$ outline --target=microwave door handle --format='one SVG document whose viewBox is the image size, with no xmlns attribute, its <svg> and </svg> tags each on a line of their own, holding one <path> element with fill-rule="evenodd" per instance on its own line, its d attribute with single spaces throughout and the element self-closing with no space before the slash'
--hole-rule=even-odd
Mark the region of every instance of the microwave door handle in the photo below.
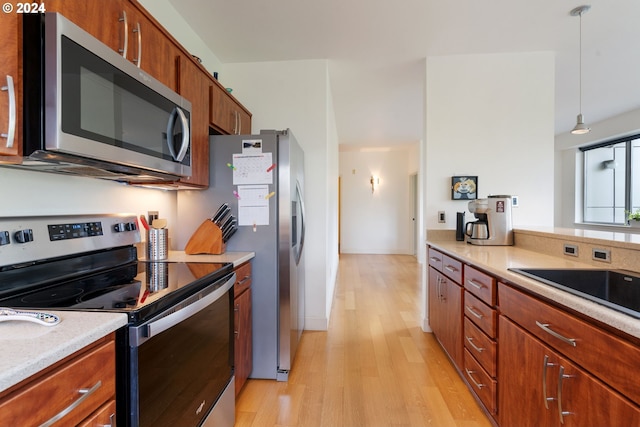
<svg viewBox="0 0 640 427">
<path fill-rule="evenodd" d="M 180 108 L 175 107 L 169 118 L 167 126 L 167 145 L 173 159 L 179 162 L 183 160 L 189 147 L 190 133 L 188 125 L 188 120 Z M 182 143 L 179 151 L 176 155 L 172 142 L 173 129 L 176 115 L 177 115 L 181 122 L 183 129 L 183 134 Z"/>
</svg>

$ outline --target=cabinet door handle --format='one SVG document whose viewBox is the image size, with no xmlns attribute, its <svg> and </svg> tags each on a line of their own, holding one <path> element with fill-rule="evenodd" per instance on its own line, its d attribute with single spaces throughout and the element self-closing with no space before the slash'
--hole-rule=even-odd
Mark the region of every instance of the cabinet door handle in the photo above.
<svg viewBox="0 0 640 427">
<path fill-rule="evenodd" d="M 138 42 L 137 51 L 137 58 L 134 58 L 133 61 L 137 66 L 139 69 L 141 66 L 142 44 L 142 40 L 140 23 L 138 22 L 133 30 L 133 33 L 137 33 L 137 44 Z"/>
<path fill-rule="evenodd" d="M 236 328 L 234 328 L 234 330 L 235 338 L 238 339 L 240 334 L 240 315 L 239 313 L 240 309 L 239 304 L 235 304 L 234 310 L 237 321 L 235 322 Z"/>
<path fill-rule="evenodd" d="M 12 148 L 14 144 L 15 129 L 16 123 L 16 103 L 15 90 L 12 76 L 8 75 L 6 77 L 7 85 L 1 87 L 1 91 L 7 91 L 8 95 L 8 128 L 7 133 L 0 134 L 0 136 L 7 139 L 6 148 Z"/>
<path fill-rule="evenodd" d="M 549 324 L 544 324 L 537 321 L 536 320 L 536 325 L 538 326 L 546 332 L 553 336 L 574 347 L 576 347 L 577 346 L 576 339 L 570 338 L 565 337 L 557 332 L 553 331 L 549 326 Z"/>
<path fill-rule="evenodd" d="M 542 385 L 544 404 L 546 409 L 549 409 L 549 405 L 548 402 L 555 400 L 553 397 L 547 397 L 547 383 L 546 379 L 547 373 L 547 368 L 550 367 L 555 366 L 555 364 L 549 362 L 549 356 L 545 355 L 543 362 L 542 379 Z"/>
<path fill-rule="evenodd" d="M 483 314 L 479 313 L 472 307 L 468 305 L 465 305 L 465 308 L 474 316 L 479 319 L 481 319 L 485 316 Z"/>
<path fill-rule="evenodd" d="M 563 383 L 564 379 L 570 378 L 573 376 L 564 374 L 565 369 L 562 365 L 560 367 L 558 379 L 558 410 L 560 422 L 563 424 L 564 422 L 564 416 L 572 415 L 570 411 L 563 411 L 562 406 L 562 393 Z"/>
<path fill-rule="evenodd" d="M 474 373 L 475 375 L 475 372 L 465 368 L 465 370 L 467 374 L 470 379 L 478 389 L 481 389 L 487 385 L 479 383 L 478 383 L 473 376 Z"/>
<path fill-rule="evenodd" d="M 475 288 L 479 290 L 480 290 L 485 287 L 484 285 L 472 279 L 467 280 L 467 284 L 468 283 Z"/>
<path fill-rule="evenodd" d="M 78 393 L 82 395 L 76 400 L 64 409 L 50 419 L 44 423 L 39 426 L 41 427 L 48 427 L 52 425 L 70 413 L 75 409 L 87 399 L 100 388 L 102 384 L 99 380 L 94 386 L 89 389 L 79 389 Z"/>
<path fill-rule="evenodd" d="M 481 353 L 482 352 L 486 349 L 481 347 L 476 346 L 474 342 L 472 337 L 465 336 L 467 337 L 465 337 L 468 343 L 477 351 Z"/>
<path fill-rule="evenodd" d="M 124 27 L 123 28 L 123 45 L 122 49 L 119 49 L 120 54 L 121 52 L 122 57 L 126 58 L 127 54 L 128 46 L 128 23 L 126 11 L 122 10 L 122 17 L 119 18 L 119 22 L 123 22 Z"/>
</svg>

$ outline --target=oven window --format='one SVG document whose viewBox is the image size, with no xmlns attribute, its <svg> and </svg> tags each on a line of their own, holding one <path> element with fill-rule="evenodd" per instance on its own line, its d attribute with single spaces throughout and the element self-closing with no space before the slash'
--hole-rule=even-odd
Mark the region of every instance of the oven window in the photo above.
<svg viewBox="0 0 640 427">
<path fill-rule="evenodd" d="M 139 408 L 140 426 L 197 426 L 206 416 L 218 397 L 229 383 L 233 373 L 233 346 L 232 309 L 233 287 L 228 293 L 200 312 L 145 342 L 138 349 L 139 397 Z"/>
</svg>

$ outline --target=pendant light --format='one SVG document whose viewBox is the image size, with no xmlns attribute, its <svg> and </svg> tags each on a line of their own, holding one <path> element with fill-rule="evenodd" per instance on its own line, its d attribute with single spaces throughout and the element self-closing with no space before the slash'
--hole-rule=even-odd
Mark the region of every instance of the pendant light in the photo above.
<svg viewBox="0 0 640 427">
<path fill-rule="evenodd" d="M 580 20 L 580 27 L 579 38 L 580 42 L 579 61 L 579 113 L 577 116 L 577 122 L 575 126 L 571 131 L 572 134 L 584 134 L 588 133 L 591 129 L 585 125 L 584 120 L 582 113 L 582 15 L 588 11 L 592 7 L 589 5 L 583 5 L 575 8 L 570 11 L 570 16 L 579 16 Z"/>
</svg>

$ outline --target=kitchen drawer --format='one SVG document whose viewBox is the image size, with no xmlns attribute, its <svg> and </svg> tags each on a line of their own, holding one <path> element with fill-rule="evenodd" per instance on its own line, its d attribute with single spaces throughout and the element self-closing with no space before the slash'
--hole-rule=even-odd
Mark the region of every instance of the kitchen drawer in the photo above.
<svg viewBox="0 0 640 427">
<path fill-rule="evenodd" d="M 98 427 L 115 426 L 116 403 L 115 400 L 111 400 L 103 405 L 102 407 L 97 410 L 88 418 L 81 423 L 78 427 Z"/>
<path fill-rule="evenodd" d="M 640 405 L 640 383 L 636 375 L 640 361 L 640 348 L 625 340 L 530 295 L 499 282 L 498 289 L 501 313 L 515 322 L 550 346 L 574 361 L 583 368 L 636 403 Z"/>
<path fill-rule="evenodd" d="M 442 254 L 442 272 L 446 275 L 451 279 L 459 284 L 462 284 L 463 267 L 461 262 L 453 258 L 446 255 Z"/>
<path fill-rule="evenodd" d="M 464 279 L 465 277 L 464 285 L 465 289 L 472 293 L 483 301 L 488 305 L 494 307 L 496 306 L 496 279 L 493 277 L 468 265 L 464 265 Z"/>
<path fill-rule="evenodd" d="M 235 268 L 236 280 L 234 284 L 234 297 L 238 296 L 247 289 L 251 286 L 251 275 L 252 271 L 251 266 L 251 262 L 249 261 Z"/>
<path fill-rule="evenodd" d="M 115 394 L 115 344 L 113 338 L 89 351 L 67 360 L 45 376 L 41 376 L 36 380 L 26 384 L 4 399 L 0 405 L 0 426 L 15 426 L 40 425 L 44 423 L 73 405 L 78 404 L 55 425 L 76 425 L 82 421 L 90 415 L 105 402 L 114 398 Z"/>
<path fill-rule="evenodd" d="M 495 338 L 496 334 L 497 314 L 496 310 L 488 306 L 469 292 L 465 290 L 464 299 L 464 314 L 491 338 Z"/>
<path fill-rule="evenodd" d="M 482 366 L 492 378 L 496 378 L 496 364 L 497 344 L 477 327 L 476 325 L 467 318 L 464 319 L 464 346 Z"/>
<path fill-rule="evenodd" d="M 495 415 L 497 412 L 497 381 L 490 377 L 487 373 L 470 354 L 468 350 L 465 349 L 464 354 L 464 374 L 472 389 L 480 399 L 491 414 Z"/>
<path fill-rule="evenodd" d="M 443 265 L 443 254 L 440 252 L 434 249 L 430 248 L 428 252 L 428 261 L 429 265 L 433 267 L 439 271 L 442 271 Z"/>
</svg>

